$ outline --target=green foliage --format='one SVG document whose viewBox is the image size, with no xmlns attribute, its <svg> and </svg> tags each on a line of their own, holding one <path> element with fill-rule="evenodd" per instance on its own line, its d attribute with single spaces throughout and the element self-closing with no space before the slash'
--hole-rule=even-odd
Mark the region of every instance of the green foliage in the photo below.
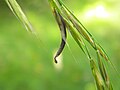
<svg viewBox="0 0 120 90">
<path fill-rule="evenodd" d="M 27 48 L 24 50 L 27 50 L 31 52 L 29 54 L 25 53 L 22 57 L 26 56 L 28 61 L 29 59 L 30 61 L 30 57 L 32 58 L 30 63 L 29 63 L 25 65 L 26 67 L 28 64 L 28 69 L 25 71 L 29 71 L 27 72 L 23 72 L 24 70 L 25 69 L 20 69 L 25 67 L 24 66 L 24 64 L 19 64 L 13 63 L 16 64 L 12 69 L 11 67 L 13 66 L 11 65 L 6 69 L 8 69 L 8 73 L 5 73 L 6 77 L 12 75 L 10 76 L 14 76 L 14 75 L 17 70 L 21 76 L 20 80 L 15 80 L 15 82 L 11 79 L 10 81 L 14 83 L 16 88 L 10 84 L 12 86 L 7 85 L 6 89 L 3 84 L 0 86 L 0 88 L 7 90 L 12 90 L 16 89 L 15 90 L 19 88 L 21 90 L 37 90 L 37 87 L 43 90 L 67 90 L 65 89 L 72 90 L 76 90 L 80 88 L 87 83 L 82 82 L 83 85 L 80 86 L 75 84 L 80 84 L 80 82 L 84 80 L 84 79 L 79 79 L 82 73 L 76 66 L 76 64 L 71 67 L 75 67 L 74 68 L 70 68 L 71 71 L 69 71 L 68 70 L 68 68 L 62 72 L 58 75 L 54 71 L 53 67 L 50 66 L 52 61 L 53 60 L 49 61 L 50 58 L 46 58 L 49 56 L 49 57 L 53 56 L 48 54 L 47 55 L 46 57 L 46 52 L 39 53 L 41 52 L 37 51 L 36 53 L 37 47 L 35 50 L 31 50 L 30 48 L 34 48 L 36 46 L 29 46 L 29 43 L 28 42 L 28 47 L 24 47 Z M 54 14 L 57 19 L 56 19 L 59 25 L 61 31 L 61 35 L 64 43 L 65 45 L 66 39 L 66 35 L 64 30 L 63 29 L 64 26 L 71 34 L 73 38 L 79 46 L 90 61 L 90 64 L 91 68 L 98 90 L 104 90 L 104 88 L 110 90 L 112 90 L 112 86 L 107 73 L 106 70 L 105 66 L 102 60 L 101 61 L 101 56 L 107 61 L 109 60 L 108 57 L 104 51 L 99 44 L 95 41 L 93 37 L 88 31 L 66 6 L 61 1 L 57 0 L 49 0 L 50 3 Z M 20 7 L 17 3 L 16 0 L 6 0 L 7 3 L 9 7 L 16 17 L 23 23 L 27 30 L 31 32 L 36 35 L 29 21 L 23 12 Z M 89 52 L 86 42 L 86 41 L 91 45 L 96 53 L 97 57 L 98 67 L 94 60 L 92 60 L 91 51 Z M 35 58 L 41 58 L 42 62 L 45 62 L 39 65 L 36 63 L 40 61 L 33 62 L 32 60 L 39 60 Z M 10 59 L 13 60 L 22 60 L 19 58 L 20 59 L 16 58 L 19 57 L 19 53 L 16 53 L 15 59 L 13 58 Z M 61 50 L 61 48 L 59 49 L 56 57 L 59 56 L 62 51 L 64 47 L 64 45 Z M 43 69 L 43 66 L 41 66 L 44 65 L 44 69 L 45 70 L 38 70 L 41 69 L 40 66 Z M 73 72 L 71 72 L 76 70 L 77 68 L 77 74 Z M 7 82 L 8 81 L 3 79 L 1 82 L 1 83 L 5 81 Z M 27 39 L 24 39 L 28 41 L 29 41 L 31 38 Z M 22 84 L 22 81 L 23 83 L 25 78 L 26 82 Z M 78 83 L 74 83 L 74 80 L 76 80 Z M 68 85 L 63 85 L 62 83 L 66 83 Z M 3 72 L 3 76 L 2 74 L 1 77 L 5 77 Z M 61 81 L 61 83 L 57 84 L 58 81 Z M 40 46 L 40 51 L 42 47 L 43 49 L 43 46 Z M 33 59 L 31 55 L 35 55 Z M 13 71 L 14 73 L 10 73 L 9 71 Z M 44 73 L 42 74 L 38 74 L 38 72 Z M 17 74 L 18 78 L 16 76 L 16 79 L 20 78 L 19 77 Z M 85 68 L 88 66 L 86 65 L 83 67 Z M 31 42 L 30 44 L 32 44 L 35 42 Z M 19 46 L 19 44 L 15 45 L 15 46 Z M 53 46 L 54 44 L 50 45 L 48 46 Z M 15 50 L 17 49 L 13 48 L 11 49 Z M 30 70 L 34 68 L 36 69 L 34 70 Z M 46 80 L 47 77 L 50 80 Z M 78 79 L 71 79 L 73 78 L 77 78 Z M 20 42 L 16 40 L 14 40 L 17 42 Z M 49 74 L 52 72 L 53 72 L 53 74 Z M 68 71 L 69 72 L 67 75 L 66 74 Z M 17 81 L 19 83 L 15 84 Z M 38 85 L 39 82 L 41 86 Z M 61 88 L 59 85 L 59 84 L 62 86 Z M 47 86 L 48 86 L 48 88 L 44 88 Z M 35 84 L 31 83 L 34 82 L 35 82 Z M 30 50 L 27 49 L 29 47 Z M 14 51 L 11 52 L 15 53 Z M 25 74 L 22 74 L 20 73 L 24 73 Z M 43 23 L 44 22 L 40 23 L 43 24 Z M 17 27 L 18 26 L 14 27 L 17 28 Z M 63 43 L 60 44 L 63 45 Z M 14 44 L 13 45 L 10 46 L 14 46 Z M 20 54 L 24 54 L 22 53 L 20 53 Z M 78 57 L 81 58 L 81 56 Z M 93 59 L 95 57 L 94 55 Z M 68 74 L 69 74 L 71 75 L 69 76 Z M 27 76 L 31 75 L 30 76 L 30 77 Z M 59 75 L 57 77 L 55 76 Z M 56 12 L 57 14 L 54 13 Z M 46 27 L 46 22 L 45 25 Z M 45 26 L 44 29 L 46 28 Z M 52 42 L 47 42 L 50 43 Z M 65 61 L 68 59 L 64 60 Z M 46 60 L 48 61 L 43 61 Z M 16 68 L 17 66 L 17 69 L 14 68 Z M 26 74 L 25 76 L 23 75 Z M 62 27 L 61 25 L 62 23 Z M 10 66 L 10 70 L 9 68 Z M 99 67 L 99 71 L 98 69 Z M 33 74 L 34 72 L 34 76 Z M 48 84 L 49 82 L 49 86 Z"/>
<path fill-rule="evenodd" d="M 98 43 L 96 43 L 93 37 L 88 31 L 81 23 L 63 3 L 59 0 L 54 0 L 56 1 L 50 0 L 49 1 L 53 10 L 53 13 L 57 13 L 56 12 L 59 14 L 55 14 L 55 17 L 61 17 L 59 18 L 58 19 L 57 18 L 58 25 L 63 25 L 69 30 L 70 30 L 71 33 L 74 39 L 80 47 L 82 50 L 86 55 L 90 61 L 91 67 L 93 74 L 94 77 L 97 85 L 98 90 L 104 90 L 106 87 L 108 90 L 112 90 L 112 87 L 109 80 L 105 70 L 105 68 L 103 64 L 100 59 L 100 58 L 99 54 L 100 55 L 107 61 L 109 60 L 107 55 Z M 83 43 L 83 41 L 81 37 L 79 36 L 82 36 L 85 40 L 89 42 L 89 43 L 94 49 L 97 52 L 98 60 L 99 63 L 98 64 L 99 66 L 100 72 L 99 74 L 96 66 L 93 60 L 91 60 L 92 58 L 87 48 L 85 43 Z M 62 22 L 58 22 L 61 20 L 58 20 L 59 19 L 61 19 Z M 56 54 L 57 57 L 58 56 L 61 54 Z M 60 27 L 61 32 L 62 30 L 63 29 L 64 31 L 64 28 L 61 29 Z M 78 33 L 76 33 L 75 29 L 76 29 Z M 85 48 L 85 49 L 81 47 L 84 46 Z M 61 38 L 65 38 L 63 34 L 63 37 Z M 55 58 L 55 63 L 56 61 L 56 57 Z M 64 34 L 64 32 L 60 33 L 62 34 L 62 33 Z M 63 39 L 63 40 L 67 41 L 64 39 Z M 105 85 L 103 83 L 104 81 Z M 60 48 L 61 50 L 61 47 Z M 59 50 L 58 51 L 59 53 Z M 86 52 L 88 53 L 85 53 Z"/>
</svg>

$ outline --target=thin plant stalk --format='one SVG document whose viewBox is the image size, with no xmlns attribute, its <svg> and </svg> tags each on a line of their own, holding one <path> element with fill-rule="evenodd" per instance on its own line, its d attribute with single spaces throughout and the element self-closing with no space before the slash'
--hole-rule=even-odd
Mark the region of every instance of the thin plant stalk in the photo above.
<svg viewBox="0 0 120 90">
<path fill-rule="evenodd" d="M 33 28 L 31 24 L 26 16 L 20 6 L 17 2 L 16 0 L 5 0 L 5 1 L 10 9 L 20 22 L 22 22 L 22 23 L 25 27 L 27 31 L 32 33 L 35 34 L 35 30 L 33 30 Z"/>
</svg>

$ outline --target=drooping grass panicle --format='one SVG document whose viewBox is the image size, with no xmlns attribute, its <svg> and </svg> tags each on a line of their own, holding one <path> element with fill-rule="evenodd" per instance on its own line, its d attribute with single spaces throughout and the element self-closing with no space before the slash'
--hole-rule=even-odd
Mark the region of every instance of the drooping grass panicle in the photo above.
<svg viewBox="0 0 120 90">
<path fill-rule="evenodd" d="M 112 86 L 109 80 L 105 67 L 100 58 L 101 55 L 106 61 L 109 61 L 109 59 L 106 53 L 102 47 L 97 43 L 93 37 L 84 26 L 74 15 L 64 4 L 61 0 L 49 0 L 52 8 L 53 10 L 53 8 L 60 14 L 55 16 L 61 16 L 63 21 L 61 22 L 64 23 L 66 27 L 71 34 L 74 39 L 84 53 L 89 59 L 90 60 L 90 64 L 93 75 L 95 79 L 98 90 L 106 90 L 107 87 L 108 90 L 112 90 Z M 84 40 L 88 41 L 89 43 L 94 49 L 97 53 L 98 62 L 99 66 L 99 70 L 98 71 L 98 67 L 97 67 L 95 62 L 93 60 L 88 49 L 87 48 L 86 43 L 85 45 Z M 59 19 L 55 20 L 57 21 L 60 29 L 61 31 L 60 23 L 61 23 Z M 100 69 L 100 73 L 99 71 Z"/>
<path fill-rule="evenodd" d="M 99 50 L 100 54 L 104 59 L 108 61 L 109 60 L 107 55 L 104 51 L 100 46 L 101 45 L 98 45 L 95 41 L 93 37 L 81 23 L 72 13 L 60 0 L 53 0 L 55 1 L 51 0 L 51 1 L 53 5 L 55 9 L 56 7 L 56 10 L 60 13 L 64 20 L 68 21 L 70 23 L 66 23 L 68 24 L 72 23 L 74 27 L 75 29 L 76 27 L 76 30 L 81 34 L 79 35 L 83 36 L 83 38 L 89 42 L 92 47 L 96 50 Z"/>
<path fill-rule="evenodd" d="M 87 50 L 87 53 L 86 54 L 88 56 L 88 58 L 91 58 L 90 55 L 85 44 L 83 43 L 83 41 L 81 41 L 82 39 L 80 39 L 79 35 L 77 35 L 76 31 L 73 31 L 75 29 L 70 25 L 70 21 L 69 18 L 67 18 L 67 16 L 64 15 L 64 13 L 59 9 L 59 5 L 56 3 L 56 1 L 51 1 L 50 3 L 53 3 L 51 5 L 53 4 L 53 6 L 52 6 L 52 10 L 53 8 L 56 8 L 56 10 L 58 10 L 58 12 L 60 12 L 60 14 L 63 16 L 63 18 L 66 23 L 66 25 L 69 31 L 70 30 L 72 36 L 73 36 L 73 37 L 82 50 L 85 53 L 86 50 Z M 86 50 L 83 50 L 82 45 L 81 44 L 83 44 L 84 47 Z M 70 29 L 73 29 L 73 30 Z M 82 43 L 80 44 L 80 43 Z"/>
<path fill-rule="evenodd" d="M 69 21 L 69 24 L 72 23 L 74 27 L 75 29 L 76 27 L 76 29 L 80 34 L 81 35 L 82 35 L 84 39 L 88 41 L 92 47 L 96 50 L 99 50 L 100 51 L 100 55 L 106 60 L 108 61 L 109 60 L 107 55 L 101 47 L 98 47 L 99 45 L 98 46 L 93 37 L 88 31 L 82 24 L 72 13 L 60 0 L 56 0 L 52 1 L 52 2 L 54 6 L 63 17 L 65 20 Z"/>
</svg>

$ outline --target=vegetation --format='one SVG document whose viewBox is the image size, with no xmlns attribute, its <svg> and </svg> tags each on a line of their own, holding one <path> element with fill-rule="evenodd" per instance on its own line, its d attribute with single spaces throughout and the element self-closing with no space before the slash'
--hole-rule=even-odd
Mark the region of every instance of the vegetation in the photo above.
<svg viewBox="0 0 120 90">
<path fill-rule="evenodd" d="M 60 61 L 57 61 L 57 57 L 61 54 L 62 50 L 63 50 L 66 43 L 66 40 L 67 34 L 66 30 L 68 30 L 73 38 L 79 46 L 84 54 L 88 57 L 90 64 L 91 70 L 93 74 L 97 87 L 98 90 L 111 90 L 113 89 L 110 81 L 104 64 L 105 64 L 105 60 L 111 64 L 113 66 L 107 55 L 100 45 L 99 45 L 93 37 L 88 31 L 74 15 L 66 6 L 67 5 L 63 4 L 64 3 L 58 0 L 54 1 L 53 0 L 49 0 L 50 5 L 52 9 L 54 15 L 59 26 L 61 32 L 62 40 L 60 47 L 54 58 L 56 63 Z M 9 7 L 16 17 L 23 23 L 27 30 L 31 32 L 39 39 L 38 35 L 36 33 L 32 27 L 29 21 L 18 4 L 15 0 L 6 0 L 7 3 Z M 50 55 L 50 49 L 48 52 L 48 49 L 42 45 L 41 45 L 40 49 L 46 49 L 42 51 L 47 51 Z M 95 55 L 90 55 L 93 54 L 95 52 L 97 56 L 97 61 L 94 61 L 95 57 Z M 90 51 L 91 49 L 88 44 L 89 43 L 91 45 L 94 50 L 94 52 L 92 51 Z M 60 72 L 58 76 L 62 76 L 62 72 Z M 48 69 L 53 72 L 54 72 L 54 70 L 49 68 Z M 40 67 L 42 65 L 38 65 L 39 67 L 36 69 L 40 69 Z M 71 81 L 72 83 L 72 80 L 70 80 L 68 84 L 69 86 Z M 65 73 L 67 72 L 63 69 L 63 73 Z M 78 76 L 74 76 L 75 78 L 79 77 L 79 74 L 78 75 Z M 51 78 L 51 75 L 49 75 L 47 77 Z M 51 89 L 53 88 L 52 85 L 50 85 Z M 101 56 L 104 59 L 103 61 L 101 58 Z M 53 83 L 57 82 L 53 80 Z M 75 87 L 79 89 L 81 87 Z M 45 56 L 46 58 L 46 54 L 42 56 Z M 24 90 L 25 89 L 27 85 L 26 84 Z M 41 88 L 42 86 L 44 87 L 44 85 L 41 85 Z M 0 87 L 4 88 L 4 86 L 2 86 Z M 55 87 L 58 88 L 60 89 L 60 87 Z M 28 88 L 29 86 L 26 88 L 29 90 Z M 47 63 L 49 62 L 44 61 Z M 92 89 L 89 90 L 93 90 L 93 87 Z M 46 40 L 44 39 L 43 39 L 41 40 Z M 33 62 L 34 61 L 30 62 L 33 63 Z M 35 83 L 38 84 L 38 82 Z M 42 84 L 44 83 L 42 82 L 41 82 Z M 80 55 L 79 58 L 81 57 Z M 46 74 L 49 72 L 45 73 Z M 48 54 L 47 56 L 49 56 Z M 29 58 L 28 60 L 30 60 Z M 34 60 L 33 58 L 32 60 Z M 98 62 L 98 66 L 97 64 Z M 79 65 L 81 65 L 80 63 Z M 86 66 L 88 66 L 87 64 Z M 67 70 L 69 69 L 65 69 Z M 72 70 L 71 68 L 70 70 Z M 76 72 L 78 73 L 80 72 Z M 72 74 L 71 72 L 70 74 Z M 63 75 L 64 78 L 64 74 Z M 43 76 L 42 74 L 41 76 Z M 71 79 L 71 77 L 69 78 Z M 78 78 L 77 80 L 79 80 Z M 43 81 L 45 81 L 44 79 Z M 47 79 L 46 81 L 48 81 Z M 50 89 L 49 87 L 48 89 Z M 89 48 L 89 51 L 88 49 Z M 38 71 L 39 73 L 39 70 Z M 44 70 L 43 71 L 44 73 Z M 54 78 L 55 80 L 55 77 Z M 43 88 L 44 89 L 46 88 Z"/>
</svg>

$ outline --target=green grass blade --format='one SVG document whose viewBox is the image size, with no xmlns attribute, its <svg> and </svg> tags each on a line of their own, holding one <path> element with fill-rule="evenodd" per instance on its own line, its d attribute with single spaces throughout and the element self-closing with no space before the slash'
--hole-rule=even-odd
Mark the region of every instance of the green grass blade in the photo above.
<svg viewBox="0 0 120 90">
<path fill-rule="evenodd" d="M 32 27 L 32 26 L 24 13 L 19 5 L 16 0 L 5 0 L 7 4 L 13 13 L 18 19 L 20 21 L 23 23 L 27 31 L 28 31 L 35 34 L 35 32 Z"/>
</svg>

